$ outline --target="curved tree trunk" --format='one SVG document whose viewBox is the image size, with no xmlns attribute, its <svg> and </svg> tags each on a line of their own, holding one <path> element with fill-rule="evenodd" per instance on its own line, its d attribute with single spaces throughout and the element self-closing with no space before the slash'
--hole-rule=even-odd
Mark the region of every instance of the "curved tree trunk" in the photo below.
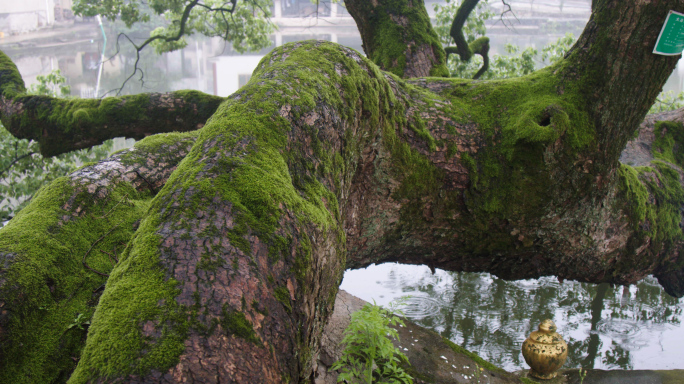
<svg viewBox="0 0 684 384">
<path fill-rule="evenodd" d="M 681 217 L 680 209 L 684 196 L 678 157 L 660 142 L 654 144 L 654 160 L 637 169 L 617 160 L 679 59 L 650 54 L 668 9 L 684 11 L 679 0 L 645 4 L 640 1 L 597 0 L 588 27 L 564 61 L 523 78 L 487 82 L 431 78 L 405 81 L 386 73 L 351 49 L 325 42 L 301 42 L 277 48 L 262 60 L 247 86 L 225 100 L 198 134 L 196 143 L 178 166 L 170 177 L 139 176 L 152 192 L 136 198 L 151 202 L 144 214 L 127 205 L 120 225 L 135 228 L 121 235 L 130 239 L 108 281 L 93 317 L 85 347 L 70 383 L 136 383 L 227 382 L 256 383 L 309 382 L 322 330 L 333 305 L 343 270 L 386 261 L 421 263 L 450 270 L 487 271 L 512 279 L 549 275 L 584 281 L 630 284 L 653 272 L 671 295 L 684 296 Z M 118 211 L 122 198 L 98 206 L 98 182 L 86 182 L 82 205 L 67 204 L 47 192 L 63 186 L 56 182 L 0 232 L 0 300 L 3 308 L 0 333 L 13 347 L 32 329 L 22 319 L 39 316 L 46 304 L 56 310 L 65 329 L 77 314 L 68 304 L 84 290 L 93 289 L 77 275 L 92 271 L 72 267 L 113 232 L 115 222 L 93 227 L 82 244 L 72 244 L 62 216 L 91 217 L 93 211 Z M 30 241 L 12 233 L 29 230 L 63 252 L 63 257 L 45 268 L 43 249 L 23 246 Z M 49 296 L 53 269 L 63 279 L 74 278 L 67 293 Z M 658 125 L 656 139 L 684 130 L 679 122 Z M 10 103 L 19 96 L 7 91 L 17 79 L 0 76 L 0 88 Z M 133 194 L 134 180 L 123 178 L 111 186 Z M 3 349 L 0 357 L 21 368 L 24 363 Z M 7 376 L 10 382 L 31 382 L 20 375 L 18 368 Z M 422 2 L 398 0 L 400 4 L 423 7 Z M 51 341 L 51 352 L 61 347 L 58 341 Z M 380 0 L 368 2 L 375 7 L 385 6 Z M 122 167 L 140 164 L 121 160 Z"/>
</svg>

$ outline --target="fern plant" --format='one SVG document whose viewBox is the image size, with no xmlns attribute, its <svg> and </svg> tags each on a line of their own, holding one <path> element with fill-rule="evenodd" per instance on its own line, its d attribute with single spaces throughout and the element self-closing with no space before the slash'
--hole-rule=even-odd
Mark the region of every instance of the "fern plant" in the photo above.
<svg viewBox="0 0 684 384">
<path fill-rule="evenodd" d="M 408 363 L 407 357 L 397 348 L 392 343 L 392 339 L 399 340 L 398 332 L 389 326 L 404 325 L 403 321 L 394 313 L 401 313 L 396 308 L 399 304 L 391 305 L 389 311 L 375 304 L 368 304 L 351 315 L 351 322 L 344 332 L 344 337 L 342 341 L 345 347 L 341 358 L 332 365 L 331 369 L 340 371 L 337 382 L 358 383 L 364 383 L 413 384 L 413 379 L 404 370 L 401 366 L 401 362 Z"/>
</svg>

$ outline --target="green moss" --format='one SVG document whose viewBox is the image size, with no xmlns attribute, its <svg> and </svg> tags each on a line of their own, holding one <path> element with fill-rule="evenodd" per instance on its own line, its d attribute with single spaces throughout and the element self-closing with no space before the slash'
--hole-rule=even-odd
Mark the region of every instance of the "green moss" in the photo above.
<svg viewBox="0 0 684 384">
<path fill-rule="evenodd" d="M 200 131 L 191 131 L 189 132 L 178 132 L 164 133 L 148 136 L 144 139 L 138 141 L 134 144 L 134 148 L 138 149 L 145 152 L 153 152 L 165 147 L 177 146 L 179 143 L 196 141 Z"/>
<path fill-rule="evenodd" d="M 290 294 L 289 290 L 285 287 L 281 286 L 282 287 L 277 287 L 274 291 L 274 296 L 285 308 L 288 313 L 292 313 L 292 306 L 290 298 Z"/>
<path fill-rule="evenodd" d="M 103 273 L 110 273 L 113 263 L 105 252 L 120 252 L 133 233 L 133 224 L 147 211 L 149 195 L 138 191 L 123 183 L 110 188 L 109 195 L 103 199 L 93 199 L 88 193 L 76 191 L 67 176 L 56 180 L 38 192 L 29 206 L 24 209 L 0 231 L 0 248 L 3 252 L 16 254 L 15 259 L 4 272 L 5 281 L 0 295 L 13 314 L 4 332 L 8 339 L 3 341 L 0 382 L 15 383 L 64 383 L 76 365 L 70 357 L 79 357 L 84 344 L 87 327 L 83 322 L 78 326 L 72 326 L 78 317 L 93 313 L 106 278 L 86 269 L 82 263 L 84 256 L 89 267 Z M 72 217 L 73 210 L 78 206 L 82 216 Z M 75 193 L 74 201 L 66 200 Z"/>
<path fill-rule="evenodd" d="M 422 198 L 432 201 L 432 208 L 448 218 L 450 212 L 467 220 L 452 226 L 463 228 L 458 236 L 466 241 L 466 247 L 476 252 L 490 252 L 507 251 L 519 245 L 510 235 L 499 230 L 508 223 L 545 215 L 556 197 L 557 184 L 552 173 L 557 163 L 571 164 L 581 157 L 589 155 L 595 151 L 595 129 L 588 114 L 581 87 L 577 84 L 562 79 L 557 75 L 562 69 L 562 63 L 520 78 L 491 81 L 473 81 L 457 79 L 425 79 L 428 84 L 432 81 L 451 83 L 451 87 L 440 87 L 445 90 L 439 95 L 450 102 L 448 108 L 431 105 L 430 100 L 436 96 L 421 96 L 426 102 L 424 106 L 414 103 L 412 107 L 417 108 L 416 115 L 436 108 L 455 123 L 475 124 L 481 136 L 474 139 L 480 142 L 477 153 L 457 153 L 456 143 L 442 139 L 437 144 L 442 148 L 446 147 L 446 157 L 459 156 L 460 163 L 468 170 L 469 185 L 464 195 L 446 193 L 438 196 L 434 195 L 443 181 L 443 175 L 428 161 L 415 154 L 407 156 L 407 151 L 398 151 L 391 138 L 386 139 L 393 151 L 393 162 L 399 165 L 399 174 L 406 174 L 397 197 L 413 199 L 412 207 L 404 210 L 402 220 L 405 229 L 423 220 Z M 460 201 L 464 201 L 470 214 L 465 219 Z M 447 126 L 447 131 L 458 137 L 462 133 Z M 522 246 L 533 246 L 532 239 L 525 238 Z M 580 179 L 577 183 L 591 183 L 590 179 Z"/>
<path fill-rule="evenodd" d="M 208 253 L 204 253 L 201 257 L 199 262 L 197 265 L 197 269 L 204 270 L 212 272 L 217 272 L 218 268 L 223 266 L 224 262 L 223 258 L 221 256 L 213 257 Z"/>
<path fill-rule="evenodd" d="M 177 98 L 174 111 L 176 119 L 186 119 L 188 123 L 205 121 L 216 109 L 223 98 L 205 94 L 195 91 L 178 91 L 164 96 L 154 95 L 154 101 L 149 93 L 100 99 L 62 99 L 37 95 L 18 95 L 16 100 L 36 112 L 32 115 L 26 114 L 14 115 L 5 122 L 19 136 L 39 141 L 42 155 L 49 156 L 73 150 L 74 136 L 82 136 L 101 141 L 111 138 L 113 133 L 120 132 L 121 136 L 132 133 L 127 128 L 146 124 L 157 125 L 169 119 L 169 112 L 163 108 L 154 108 L 165 103 L 166 99 Z M 46 126 L 50 127 L 51 135 L 47 137 L 41 133 Z"/>
<path fill-rule="evenodd" d="M 410 1 L 404 0 L 383 1 L 383 9 L 370 9 L 376 6 L 364 6 L 363 11 L 373 12 L 372 25 L 363 26 L 366 30 L 365 49 L 372 61 L 383 69 L 403 78 L 406 65 L 406 57 L 412 53 L 416 46 L 429 45 L 436 58 L 436 63 L 431 69 L 430 76 L 441 77 L 448 77 L 449 73 L 446 64 L 446 56 L 438 37 L 432 28 L 429 17 L 424 6 L 413 6 Z M 392 18 L 400 17 L 404 19 L 402 25 Z"/>
<path fill-rule="evenodd" d="M 254 300 L 253 301 L 251 304 L 253 309 L 257 312 L 265 316 L 269 316 L 269 312 L 267 308 L 265 307 L 261 308 L 258 301 Z"/>
<path fill-rule="evenodd" d="M 652 162 L 659 175 L 659 183 L 652 180 L 646 180 L 650 190 L 655 196 L 657 201 L 656 212 L 656 224 L 657 232 L 655 236 L 655 241 L 675 241 L 683 239 L 682 230 L 680 226 L 681 218 L 681 202 L 684 201 L 684 188 L 681 186 L 679 173 L 667 164 L 657 161 Z"/>
<path fill-rule="evenodd" d="M 226 331 L 228 335 L 232 335 L 239 337 L 257 345 L 261 345 L 261 342 L 257 336 L 250 322 L 246 318 L 244 314 L 240 312 L 228 309 L 224 307 L 222 315 L 221 324 Z"/>
<path fill-rule="evenodd" d="M 435 140 L 430 133 L 422 119 L 418 116 L 415 116 L 413 122 L 409 124 L 410 129 L 414 131 L 420 139 L 424 141 L 428 147 L 431 152 L 434 152 L 436 148 L 436 144 Z"/>
<path fill-rule="evenodd" d="M 618 200 L 629 215 L 631 226 L 636 231 L 635 244 L 641 244 L 646 236 L 651 239 L 651 252 L 659 252 L 663 247 L 668 248 L 675 243 L 684 239 L 684 234 L 680 226 L 681 218 L 680 205 L 684 198 L 684 189 L 681 185 L 679 173 L 668 164 L 660 161 L 651 161 L 652 167 L 640 167 L 634 168 L 627 165 L 621 164 L 618 175 L 620 196 Z"/>
<path fill-rule="evenodd" d="M 630 216 L 633 229 L 638 230 L 641 223 L 645 221 L 648 214 L 653 220 L 652 212 L 648 211 L 652 208 L 648 206 L 649 192 L 644 183 L 639 180 L 639 172 L 633 167 L 621 163 L 618 170 L 619 180 L 619 186 L 620 192 L 624 195 L 626 208 Z"/>
<path fill-rule="evenodd" d="M 656 123 L 654 133 L 654 140 L 652 146 L 652 153 L 654 157 L 679 165 L 680 167 L 684 166 L 684 124 L 676 122 L 664 121 L 660 121 Z"/>
<path fill-rule="evenodd" d="M 476 39 L 469 44 L 468 48 L 469 48 L 471 52 L 470 56 L 474 55 L 473 54 L 472 52 L 479 52 L 483 49 L 482 48 L 489 44 L 489 38 L 485 36 L 483 36 Z"/>
<path fill-rule="evenodd" d="M 480 356 L 473 352 L 468 351 L 460 346 L 456 344 L 445 338 L 442 340 L 455 352 L 466 356 L 476 362 L 479 366 L 492 372 L 506 373 L 505 370 L 481 358 Z"/>
<path fill-rule="evenodd" d="M 177 363 L 178 357 L 184 349 L 183 341 L 189 329 L 187 309 L 177 304 L 174 297 L 179 294 L 178 283 L 173 279 L 166 279 L 165 274 L 158 262 L 158 250 L 161 239 L 155 232 L 159 224 L 159 216 L 152 211 L 143 219 L 137 232 L 121 258 L 117 267 L 112 273 L 94 316 L 86 345 L 79 366 L 70 379 L 70 383 L 88 382 L 90 375 L 97 377 L 117 377 L 123 372 L 140 374 L 152 368 L 169 368 Z M 152 339 L 142 335 L 141 326 L 149 322 L 162 336 Z M 103 352 L 102 345 L 108 346 Z"/>
<path fill-rule="evenodd" d="M 531 379 L 525 377 L 521 377 L 520 380 L 522 383 L 527 384 L 540 384 L 540 383 Z"/>
<path fill-rule="evenodd" d="M 16 66 L 6 54 L 0 51 L 0 96 L 4 96 L 10 98 L 26 92 L 25 84 Z"/>
</svg>

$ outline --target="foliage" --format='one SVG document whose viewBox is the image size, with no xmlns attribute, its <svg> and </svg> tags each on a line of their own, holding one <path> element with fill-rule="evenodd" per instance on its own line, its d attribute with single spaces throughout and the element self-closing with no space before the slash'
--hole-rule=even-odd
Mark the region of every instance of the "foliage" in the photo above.
<svg viewBox="0 0 684 384">
<path fill-rule="evenodd" d="M 158 53 L 171 51 L 183 48 L 188 44 L 184 37 L 197 33 L 210 37 L 220 37 L 232 43 L 233 49 L 240 53 L 267 47 L 271 45 L 269 35 L 275 27 L 268 21 L 272 0 L 245 0 L 241 1 L 205 0 L 201 2 L 197 0 L 153 0 L 149 1 L 135 0 L 126 1 L 114 0 L 74 0 L 73 10 L 76 15 L 91 16 L 102 15 L 111 21 L 122 20 L 129 28 L 138 23 L 146 23 L 158 16 L 164 17 L 167 22 L 151 32 L 149 41 Z"/>
<path fill-rule="evenodd" d="M 505 45 L 506 55 L 495 55 L 491 57 L 489 69 L 480 79 L 497 79 L 524 76 L 539 68 L 552 64 L 560 60 L 575 41 L 574 35 L 568 33 L 555 42 L 543 47 L 541 53 L 537 50 L 530 47 L 523 49 L 517 46 L 509 44 Z M 472 42 L 486 34 L 485 22 L 496 15 L 488 9 L 486 1 L 481 1 L 471 14 L 463 28 L 463 32 L 468 43 Z M 435 29 L 444 45 L 448 46 L 453 42 L 449 32 L 452 22 L 460 5 L 461 0 L 451 0 L 445 5 L 435 4 L 436 18 Z M 448 65 L 451 76 L 461 78 L 472 78 L 482 65 L 482 57 L 476 56 L 466 62 L 462 61 L 455 55 L 450 55 Z"/>
<path fill-rule="evenodd" d="M 112 147 L 111 139 L 102 145 L 87 149 L 75 151 L 51 158 L 46 158 L 40 155 L 38 142 L 17 139 L 13 136 L 0 124 L 0 154 L 0 186 L 0 222 L 8 220 L 14 216 L 17 212 L 27 205 L 33 195 L 38 191 L 40 187 L 57 178 L 68 174 L 81 164 L 86 162 L 97 161 L 107 157 Z M 65 97 L 69 95 L 70 89 L 65 79 L 58 70 L 46 75 L 37 77 L 38 84 L 30 87 L 29 93 L 43 95 L 58 95 Z"/>
<path fill-rule="evenodd" d="M 407 357 L 397 348 L 392 343 L 391 338 L 399 340 L 398 332 L 389 325 L 403 325 L 403 321 L 394 313 L 401 313 L 396 310 L 396 303 L 386 310 L 379 306 L 369 303 L 351 315 L 351 322 L 345 330 L 342 342 L 346 345 L 340 359 L 333 364 L 331 370 L 343 370 L 338 377 L 338 382 L 361 383 L 413 383 L 412 378 L 399 366 L 401 362 L 408 362 Z"/>
<path fill-rule="evenodd" d="M 654 104 L 649 111 L 649 114 L 675 110 L 684 107 L 684 91 L 680 92 L 676 94 L 672 91 L 666 91 L 668 92 L 663 92 L 659 95 Z"/>
</svg>

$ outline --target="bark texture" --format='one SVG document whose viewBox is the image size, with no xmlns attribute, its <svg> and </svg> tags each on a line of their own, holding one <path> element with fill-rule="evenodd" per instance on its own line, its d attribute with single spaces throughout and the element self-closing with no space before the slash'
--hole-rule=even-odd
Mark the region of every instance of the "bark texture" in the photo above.
<svg viewBox="0 0 684 384">
<path fill-rule="evenodd" d="M 405 80 L 382 70 L 355 51 L 329 42 L 302 42 L 278 47 L 263 59 L 246 86 L 223 102 L 200 132 L 187 155 L 180 150 L 164 166 L 179 165 L 169 177 L 140 174 L 139 186 L 128 169 L 112 185 L 119 193 L 99 210 L 117 212 L 130 195 L 141 202 L 122 210 L 121 223 L 82 221 L 89 235 L 74 241 L 61 223 L 62 217 L 83 216 L 98 203 L 98 182 L 86 179 L 72 204 L 45 192 L 0 232 L 0 297 L 5 345 L 17 346 L 25 340 L 35 351 L 41 348 L 29 335 L 35 323 L 22 320 L 41 311 L 44 303 L 56 306 L 72 300 L 68 293 L 51 298 L 51 287 L 69 277 L 69 292 L 92 288 L 80 275 L 92 272 L 82 262 L 93 247 L 116 245 L 104 240 L 117 225 L 131 228 L 120 236 L 126 245 L 107 281 L 70 383 L 271 383 L 312 381 L 323 327 L 331 313 L 343 270 L 388 261 L 425 264 L 455 271 L 487 271 L 511 279 L 556 275 L 561 279 L 630 284 L 653 272 L 670 295 L 684 296 L 684 258 L 679 255 L 682 244 L 682 178 L 684 126 L 676 121 L 655 124 L 650 162 L 642 168 L 619 163 L 618 158 L 679 59 L 650 54 L 667 10 L 684 11 L 680 0 L 656 2 L 596 0 L 591 21 L 575 47 L 562 62 L 522 78 L 486 82 L 435 78 Z M 421 1 L 398 1 L 403 8 L 389 7 L 395 2 L 376 0 L 355 5 L 376 7 L 359 14 L 371 19 L 386 11 L 390 16 L 425 8 Z M 17 361 L 6 382 L 32 382 L 20 368 L 31 362 L 31 375 L 48 375 L 42 359 Z M 42 248 L 29 248 L 33 236 L 52 240 L 61 257 L 52 269 L 34 260 L 46 259 Z M 54 307 L 64 330 L 88 309 L 80 303 L 82 307 Z M 12 73 L 0 85 L 8 100 L 22 100 Z M 66 180 L 48 187 L 71 194 L 73 186 Z M 66 377 L 71 369 L 65 365 L 56 371 Z M 60 279 L 52 277 L 42 269 L 60 272 Z M 20 307 L 21 300 L 32 300 L 30 306 Z M 408 57 L 402 49 L 395 60 Z"/>
</svg>

